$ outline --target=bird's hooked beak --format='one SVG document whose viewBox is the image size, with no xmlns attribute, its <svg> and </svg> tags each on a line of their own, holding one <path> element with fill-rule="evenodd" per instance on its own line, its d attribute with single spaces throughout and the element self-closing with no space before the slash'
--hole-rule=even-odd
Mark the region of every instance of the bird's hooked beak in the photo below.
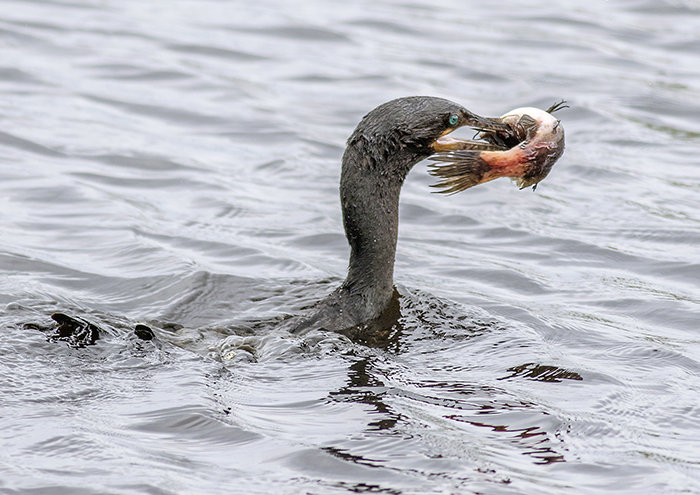
<svg viewBox="0 0 700 495">
<path fill-rule="evenodd" d="M 452 132 L 458 128 L 468 126 L 473 128 L 481 132 L 486 131 L 491 131 L 496 132 L 510 136 L 514 134 L 513 129 L 500 118 L 487 118 L 479 116 L 470 112 L 464 112 L 462 120 L 459 125 L 446 129 L 438 139 L 433 143 L 432 147 L 436 153 L 441 152 L 461 150 L 488 151 L 501 151 L 507 149 L 506 147 L 487 142 L 470 140 L 448 136 Z"/>
</svg>

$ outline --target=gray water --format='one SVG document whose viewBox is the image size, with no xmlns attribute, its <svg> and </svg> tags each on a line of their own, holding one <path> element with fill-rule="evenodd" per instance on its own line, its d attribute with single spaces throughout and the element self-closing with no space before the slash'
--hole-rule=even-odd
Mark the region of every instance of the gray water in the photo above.
<svg viewBox="0 0 700 495">
<path fill-rule="evenodd" d="M 700 494 L 700 4 L 695 0 L 414 1 L 34 0 L 1 0 L 0 17 L 0 494 L 553 494 Z M 343 234 L 337 188 L 344 141 L 364 114 L 386 100 L 415 93 L 449 98 L 482 115 L 496 116 L 521 105 L 546 108 L 564 97 L 572 107 L 557 114 L 567 131 L 567 152 L 534 194 L 502 179 L 453 196 L 433 195 L 424 163 L 414 168 L 402 192 L 396 274 L 402 317 L 389 341 L 371 346 L 319 331 L 299 338 L 284 331 L 285 319 L 302 313 L 343 281 L 349 251 Z M 76 348 L 44 331 L 55 311 L 87 319 L 103 329 L 96 345 Z M 147 342 L 133 335 L 136 323 L 150 326 L 158 338 Z"/>
</svg>

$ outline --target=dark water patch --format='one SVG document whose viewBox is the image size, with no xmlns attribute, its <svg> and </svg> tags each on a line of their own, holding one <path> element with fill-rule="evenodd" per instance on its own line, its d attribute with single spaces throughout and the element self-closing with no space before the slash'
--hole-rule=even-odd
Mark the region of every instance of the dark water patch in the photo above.
<svg viewBox="0 0 700 495">
<path fill-rule="evenodd" d="M 595 185 L 606 182 L 615 182 L 635 180 L 634 175 L 629 172 L 615 169 L 606 164 L 600 164 L 590 163 L 588 164 L 571 164 L 564 173 L 570 174 L 576 180 L 580 180 Z"/>
<path fill-rule="evenodd" d="M 323 158 L 329 158 L 340 162 L 340 160 L 344 151 L 344 148 L 335 143 L 331 143 L 323 140 L 306 137 L 301 137 L 300 141 L 309 144 L 312 148 L 311 153 L 315 156 Z"/>
<path fill-rule="evenodd" d="M 178 53 L 182 53 L 208 56 L 235 62 L 260 61 L 265 60 L 269 60 L 269 57 L 231 49 L 205 45 L 175 44 L 169 44 L 167 48 Z"/>
<path fill-rule="evenodd" d="M 8 40 L 12 43 L 23 43 L 32 45 L 40 45 L 44 43 L 44 42 L 41 38 L 23 33 L 19 31 L 5 28 L 0 28 L 0 39 L 5 38 L 3 39 Z"/>
<path fill-rule="evenodd" d="M 10 21 L 7 23 L 22 27 L 27 27 L 34 30 L 37 34 L 47 34 L 46 31 L 57 33 L 86 33 L 96 35 L 99 37 L 103 36 L 131 38 L 135 38 L 145 40 L 155 40 L 155 38 L 149 34 L 115 28 L 116 29 L 109 29 L 104 27 L 97 29 L 88 27 L 82 24 L 70 26 L 61 26 L 56 24 L 44 22 L 35 22 L 24 20 L 19 21 Z"/>
<path fill-rule="evenodd" d="M 700 264 L 694 263 L 676 262 L 678 263 L 660 263 L 654 267 L 650 267 L 651 273 L 657 274 L 663 277 L 671 277 L 679 281 L 684 281 L 693 283 L 698 283 L 700 280 Z M 692 239 L 696 239 L 694 235 Z M 683 240 L 683 235 L 680 239 Z"/>
<path fill-rule="evenodd" d="M 536 39 L 528 37 L 518 37 L 496 41 L 495 44 L 505 46 L 519 46 L 527 50 L 540 51 L 545 50 L 567 52 L 581 56 L 592 51 L 590 47 L 571 41 L 559 40 L 554 47 L 550 41 L 545 39 Z"/>
<path fill-rule="evenodd" d="M 647 0 L 639 2 L 637 5 L 628 6 L 625 10 L 647 14 L 656 15 L 682 16 L 689 15 L 696 15 L 700 14 L 700 9 L 691 2 L 667 0 L 662 0 L 658 2 Z"/>
<path fill-rule="evenodd" d="M 504 76 L 491 74 L 487 72 L 476 70 L 472 68 L 461 68 L 453 72 L 455 76 L 461 79 L 477 82 L 487 83 L 496 83 L 494 82 L 504 83 L 510 79 Z M 425 65 L 425 62 L 421 62 L 421 65 Z"/>
<path fill-rule="evenodd" d="M 686 370 L 696 374 L 700 371 L 700 367 L 698 361 L 685 356 L 682 349 L 674 349 L 669 347 L 662 337 L 657 343 L 653 338 L 648 338 L 647 342 L 632 342 L 617 345 L 607 351 L 606 355 L 614 356 L 629 364 L 634 366 L 638 373 L 662 373 L 664 368 L 669 369 L 679 365 Z M 673 367 L 669 364 L 673 362 Z"/>
<path fill-rule="evenodd" d="M 35 142 L 0 131 L 0 144 L 5 146 L 46 156 L 53 157 L 64 157 L 65 155 L 60 152 L 44 146 Z"/>
<path fill-rule="evenodd" d="M 257 27 L 253 28 L 247 27 L 225 27 L 225 29 L 241 32 L 260 35 L 266 37 L 289 39 L 297 41 L 311 42 L 338 43 L 348 43 L 352 40 L 345 35 L 337 31 L 316 26 L 299 26 L 292 25 L 288 26 L 279 26 Z"/>
<path fill-rule="evenodd" d="M 619 137 L 615 139 L 606 139 L 605 142 L 613 146 L 625 147 L 640 150 L 647 150 L 651 148 L 650 143 L 640 139 L 627 138 Z M 663 145 L 660 142 L 659 147 Z"/>
<path fill-rule="evenodd" d="M 615 56 L 599 57 L 597 63 L 602 65 L 611 67 L 617 69 L 625 68 L 629 70 L 644 70 L 649 67 L 647 61 L 635 60 L 621 55 Z"/>
<path fill-rule="evenodd" d="M 607 30 L 598 23 L 587 19 L 582 15 L 574 11 L 567 12 L 563 16 L 560 12 L 552 11 L 549 16 L 531 15 L 526 17 L 534 23 L 547 25 L 553 29 L 561 30 L 566 32 L 568 28 L 575 28 L 575 32 L 583 32 L 592 37 L 594 32 L 600 35 L 606 34 Z"/>
<path fill-rule="evenodd" d="M 434 219 L 441 225 L 448 226 L 450 227 L 455 226 L 463 228 L 470 228 L 479 225 L 478 221 L 468 216 L 464 215 L 459 215 L 453 214 L 451 215 L 435 215 L 440 218 Z"/>
<path fill-rule="evenodd" d="M 589 122 L 585 130 L 592 131 L 598 131 L 600 138 L 610 138 L 602 130 L 599 126 L 611 123 L 611 118 L 605 107 L 590 107 L 577 101 L 573 97 L 569 96 L 564 92 L 564 96 L 571 107 L 564 110 L 567 123 L 569 121 L 578 123 Z M 569 140 L 578 138 L 576 134 L 568 138 Z M 619 133 L 609 134 L 620 137 Z M 548 103 L 544 102 L 545 106 Z"/>
<path fill-rule="evenodd" d="M 131 73 L 138 73 L 146 70 L 143 66 L 130 63 L 88 63 L 81 65 L 81 67 L 108 72 L 114 74 L 119 74 L 123 75 Z"/>
<path fill-rule="evenodd" d="M 39 487 L 24 488 L 18 489 L 9 488 L 2 489 L 7 495 L 69 495 L 73 494 L 78 495 L 97 495 L 99 492 L 91 488 L 84 488 L 72 486 L 70 487 L 60 484 L 50 485 L 39 484 Z M 62 474 L 78 474 L 76 473 L 59 473 Z M 162 492 L 169 495 L 173 492 Z"/>
<path fill-rule="evenodd" d="M 633 117 L 629 117 L 630 121 L 641 125 L 651 130 L 664 134 L 673 138 L 683 140 L 696 141 L 700 139 L 700 132 L 684 129 L 679 126 L 672 126 L 666 125 L 657 121 L 655 122 L 651 122 L 647 119 Z"/>
<path fill-rule="evenodd" d="M 280 296 L 284 295 L 284 290 L 279 287 L 270 286 L 250 278 L 212 274 L 205 272 L 196 272 L 183 277 L 173 278 L 164 278 L 157 284 L 152 283 L 147 286 L 150 297 L 149 305 L 154 312 L 151 317 L 157 328 L 163 324 L 154 321 L 168 322 L 181 327 L 195 328 L 229 320 L 236 315 L 241 315 L 250 309 L 258 309 L 261 316 L 267 311 L 279 309 Z"/>
<path fill-rule="evenodd" d="M 457 269 L 445 273 L 451 276 L 462 277 L 471 280 L 477 283 L 485 284 L 492 287 L 497 287 L 512 292 L 531 295 L 537 297 L 548 293 L 552 291 L 543 284 L 538 283 L 525 273 L 518 273 L 514 271 L 505 272 L 501 269 Z"/>
<path fill-rule="evenodd" d="M 47 456 L 65 457 L 69 458 L 78 455 L 87 455 L 96 460 L 100 459 L 104 460 L 108 460 L 111 456 L 103 456 L 101 451 L 100 444 L 86 436 L 78 436 L 58 435 L 48 439 L 38 442 L 27 449 L 27 453 L 48 455 Z"/>
<path fill-rule="evenodd" d="M 137 424 L 131 425 L 130 429 L 151 434 L 167 436 L 181 441 L 206 442 L 211 446 L 234 445 L 247 444 L 260 439 L 261 435 L 227 424 L 221 420 L 212 418 L 213 411 L 202 409 L 198 406 L 167 408 L 136 415 Z"/>
<path fill-rule="evenodd" d="M 93 5 L 89 3 L 81 2 L 69 2 L 57 0 L 27 0 L 26 3 L 43 5 L 47 5 L 54 6 L 62 8 L 74 8 L 80 10 L 94 11 L 95 10 L 103 10 L 102 6 Z"/>
<path fill-rule="evenodd" d="M 230 218 L 244 215 L 248 212 L 244 207 L 233 205 L 230 202 L 216 198 L 206 196 L 204 197 L 195 198 L 192 203 L 193 207 L 205 209 L 212 209 L 216 210 L 215 217 L 220 218 Z"/>
<path fill-rule="evenodd" d="M 194 76 L 180 71 L 171 71 L 161 70 L 159 71 L 141 71 L 140 73 L 127 75 L 116 75 L 100 76 L 100 77 L 111 80 L 140 81 L 170 81 L 188 79 L 190 79 Z"/>
<path fill-rule="evenodd" d="M 700 111 L 700 106 L 689 102 L 679 101 L 656 94 L 649 94 L 641 99 L 631 99 L 627 104 L 631 108 L 647 111 L 654 116 L 663 115 L 686 118 L 691 121 L 697 116 Z M 695 129 L 687 129 L 686 132 L 700 132 L 700 126 Z"/>
<path fill-rule="evenodd" d="M 282 131 L 271 131 L 266 123 L 261 122 L 259 123 L 251 123 L 252 130 L 248 131 L 243 131 L 223 132 L 218 134 L 233 141 L 248 144 L 254 144 L 263 145 L 273 143 L 280 144 L 297 142 L 299 137 L 297 133 L 290 131 L 286 132 Z M 255 131 L 256 128 L 260 130 Z"/>
<path fill-rule="evenodd" d="M 162 172 L 162 171 L 183 170 L 195 171 L 199 174 L 206 174 L 208 170 L 204 170 L 184 165 L 164 157 L 145 155 L 128 156 L 115 154 L 107 154 L 103 155 L 98 155 L 90 156 L 88 159 L 115 166 L 143 170 L 148 170 Z"/>
<path fill-rule="evenodd" d="M 287 169 L 286 164 L 287 162 L 284 160 L 278 159 L 256 165 L 255 168 L 258 170 L 265 170 L 269 171 L 273 173 Z"/>
<path fill-rule="evenodd" d="M 34 187 L 25 189 L 23 196 L 22 201 L 27 203 L 48 204 L 65 204 L 63 205 L 85 203 L 90 202 L 88 198 L 74 187 L 59 185 L 57 186 Z M 47 229 L 50 225 L 42 222 L 37 218 L 26 223 L 26 227 L 31 227 L 40 230 Z M 45 212 L 45 216 L 50 216 L 51 212 Z"/>
<path fill-rule="evenodd" d="M 297 472 L 316 477 L 321 475 L 327 479 L 343 480 L 344 485 L 356 486 L 358 484 L 372 486 L 372 482 L 404 483 L 410 487 L 411 483 L 411 477 L 387 470 L 369 460 L 365 460 L 361 457 L 327 447 L 321 450 L 311 449 L 301 452 L 297 452 L 285 459 L 280 459 L 283 464 Z M 392 493 L 388 488 L 380 489 L 378 493 Z"/>
<path fill-rule="evenodd" d="M 82 97 L 88 100 L 107 105 L 124 110 L 129 113 L 155 118 L 170 123 L 183 126 L 211 126 L 225 123 L 226 119 L 181 109 L 162 106 L 122 101 L 89 94 L 83 94 Z"/>
<path fill-rule="evenodd" d="M 346 25 L 368 28 L 381 32 L 402 35 L 409 35 L 411 36 L 420 35 L 426 34 L 414 26 L 409 26 L 386 20 L 367 18 L 364 19 L 358 19 L 346 23 Z"/>
<path fill-rule="evenodd" d="M 184 188 L 191 189 L 219 189 L 222 187 L 211 184 L 199 183 L 192 182 L 184 183 L 182 178 L 169 178 L 165 177 L 159 178 L 129 178 L 110 176 L 105 174 L 81 173 L 71 174 L 75 177 L 89 182 L 98 183 L 121 188 L 134 189 L 147 189 L 162 188 L 175 190 Z"/>
<path fill-rule="evenodd" d="M 301 247 L 305 247 L 313 249 L 334 251 L 344 249 L 346 249 L 347 242 L 345 236 L 341 234 L 311 234 L 313 235 L 301 236 L 296 237 L 290 242 L 288 244 Z"/>
<path fill-rule="evenodd" d="M 698 53 L 700 49 L 700 39 L 693 39 L 691 40 L 683 41 L 664 44 L 663 47 L 669 50 L 692 54 Z"/>
<path fill-rule="evenodd" d="M 13 24 L 24 27 L 34 28 L 40 31 L 52 31 L 56 32 L 63 33 L 70 31 L 69 28 L 55 23 L 32 21 L 28 20 L 24 19 L 24 20 L 11 22 Z"/>
<path fill-rule="evenodd" d="M 371 83 L 386 80 L 386 77 L 380 74 L 357 74 L 349 75 L 345 74 L 339 75 L 333 75 L 317 73 L 309 73 L 311 74 L 306 74 L 290 76 L 287 80 L 297 82 L 316 84 L 321 84 L 346 83 L 351 81 Z"/>
<path fill-rule="evenodd" d="M 254 266 L 258 264 L 270 266 L 275 265 L 292 270 L 299 265 L 293 261 L 280 257 L 276 259 L 262 251 L 251 248 L 240 246 L 233 246 L 228 243 L 202 239 L 195 239 L 188 237 L 176 235 L 172 235 L 166 236 L 142 231 L 137 234 L 144 238 L 166 244 L 178 249 L 191 250 L 199 253 L 205 256 L 210 256 L 219 260 L 219 262 L 224 264 L 229 263 L 233 265 Z"/>
<path fill-rule="evenodd" d="M 260 285 L 248 279 L 237 277 L 212 277 L 222 282 L 206 289 L 200 286 L 206 285 L 212 276 L 203 272 L 181 275 L 176 274 L 159 277 L 110 277 L 70 268 L 45 261 L 14 254 L 0 254 L 0 265 L 6 272 L 35 278 L 44 284 L 65 290 L 92 294 L 94 299 L 102 301 L 102 309 L 114 311 L 128 311 L 138 307 L 144 315 L 153 317 L 158 316 L 171 305 L 175 308 L 185 306 L 183 299 L 191 300 L 196 299 L 197 291 L 206 290 L 215 292 L 217 306 L 226 301 L 227 307 L 222 309 L 215 318 L 226 318 L 248 301 L 248 305 L 256 293 L 255 287 Z M 58 302 L 54 301 L 45 312 L 52 313 L 60 310 L 67 312 L 73 308 L 67 307 L 61 309 Z M 203 302 L 197 311 L 193 311 L 193 316 L 203 309 L 209 311 L 213 310 L 207 302 Z M 183 317 L 180 324 L 187 324 L 188 320 Z M 78 310 L 83 313 L 84 308 Z"/>
<path fill-rule="evenodd" d="M 0 67 L 0 82 L 19 83 L 37 85 L 48 85 L 45 81 L 39 79 L 28 73 L 13 67 Z"/>
</svg>

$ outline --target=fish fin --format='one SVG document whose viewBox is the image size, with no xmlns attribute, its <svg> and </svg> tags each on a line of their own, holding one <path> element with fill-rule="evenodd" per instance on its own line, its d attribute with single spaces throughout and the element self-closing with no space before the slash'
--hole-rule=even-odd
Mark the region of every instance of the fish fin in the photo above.
<svg viewBox="0 0 700 495">
<path fill-rule="evenodd" d="M 556 111 L 566 108 L 570 108 L 566 101 L 562 99 L 560 102 L 554 104 L 547 109 L 546 112 L 550 114 Z"/>
<path fill-rule="evenodd" d="M 435 162 L 428 165 L 429 173 L 434 176 L 441 178 L 441 182 L 430 186 L 437 188 L 442 188 L 443 190 L 437 192 L 448 194 L 456 193 L 472 187 L 482 182 L 485 174 L 491 170 L 491 166 L 481 158 L 481 152 L 464 150 L 437 153 L 430 158 Z"/>
</svg>

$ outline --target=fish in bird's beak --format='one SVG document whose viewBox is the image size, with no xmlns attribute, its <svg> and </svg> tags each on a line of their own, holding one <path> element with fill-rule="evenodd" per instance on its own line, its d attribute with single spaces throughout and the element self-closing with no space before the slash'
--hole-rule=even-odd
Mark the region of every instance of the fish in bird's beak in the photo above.
<svg viewBox="0 0 700 495">
<path fill-rule="evenodd" d="M 435 162 L 429 165 L 429 172 L 443 180 L 434 186 L 441 189 L 441 193 L 455 193 L 485 182 L 501 177 L 508 177 L 514 180 L 521 189 L 532 185 L 535 190 L 538 183 L 546 177 L 554 164 L 563 154 L 565 146 L 563 125 L 550 113 L 567 107 L 563 101 L 545 110 L 529 107 L 515 109 L 493 121 L 500 121 L 509 127 L 505 130 L 484 129 L 477 136 L 484 141 L 472 141 L 443 136 L 438 139 L 433 146 L 436 152 L 431 158 Z"/>
</svg>

